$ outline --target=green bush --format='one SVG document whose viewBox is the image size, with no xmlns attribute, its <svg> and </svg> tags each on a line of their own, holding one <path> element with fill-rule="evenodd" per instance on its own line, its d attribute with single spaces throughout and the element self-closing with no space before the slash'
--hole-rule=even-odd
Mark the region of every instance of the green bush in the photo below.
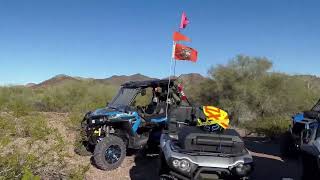
<svg viewBox="0 0 320 180">
<path fill-rule="evenodd" d="M 3 117 L 0 116 L 0 130 L 1 128 L 0 135 L 0 148 L 7 145 L 11 140 L 16 133 L 15 122 L 15 120 L 9 118 Z"/>
<path fill-rule="evenodd" d="M 32 90 L 24 87 L 0 87 L 0 110 L 5 111 L 9 111 L 13 112 L 16 117 L 18 117 L 26 115 L 33 110 L 33 106 L 32 103 L 34 102 L 35 96 L 35 95 Z"/>
<path fill-rule="evenodd" d="M 116 91 L 116 87 L 108 85 L 94 83 L 84 82 L 71 82 L 73 83 L 64 84 L 43 90 L 42 92 L 38 94 L 39 100 L 35 104 L 35 108 L 40 111 L 65 112 L 69 112 L 73 111 L 84 112 L 98 107 L 102 107 L 106 105 L 106 102 L 111 100 Z"/>
<path fill-rule="evenodd" d="M 256 133 L 267 136 L 268 137 L 275 138 L 287 131 L 290 124 L 290 119 L 287 117 L 276 116 L 276 117 L 263 118 L 258 120 L 251 121 L 247 121 L 239 125 L 242 127 L 243 127 L 253 133 Z"/>
<path fill-rule="evenodd" d="M 23 180 L 40 180 L 40 177 L 39 176 L 35 176 L 30 170 L 26 168 L 27 169 L 24 169 L 22 178 L 20 179 Z"/>
<path fill-rule="evenodd" d="M 53 131 L 52 129 L 48 127 L 47 123 L 44 117 L 38 114 L 34 114 L 32 115 L 23 117 L 21 121 L 21 123 L 23 131 L 23 137 L 29 137 L 33 139 L 34 141 L 37 140 L 46 140 L 48 135 L 52 133 Z"/>
<path fill-rule="evenodd" d="M 311 108 L 318 98 L 319 86 L 316 86 L 320 81 L 316 82 L 314 78 L 309 78 L 305 76 L 291 76 L 283 73 L 271 72 L 272 64 L 268 59 L 261 57 L 252 57 L 239 55 L 232 59 L 225 65 L 220 65 L 212 67 L 209 71 L 209 79 L 201 84 L 193 91 L 197 93 L 193 99 L 196 99 L 200 104 L 215 105 L 223 109 L 227 110 L 232 119 L 231 123 L 235 125 L 244 123 L 253 124 L 258 127 L 254 129 L 263 132 L 268 135 L 272 136 L 283 131 L 288 124 L 280 118 L 287 119 L 293 114 Z M 248 128 L 254 128 L 249 125 Z"/>
<path fill-rule="evenodd" d="M 34 156 L 35 155 L 22 153 L 17 150 L 14 150 L 13 153 L 8 154 L 5 156 L 0 156 L 0 179 L 17 179 L 34 177 L 37 180 L 38 176 L 34 176 L 32 172 L 29 170 L 34 169 L 32 170 L 38 169 L 36 168 L 42 165 L 42 163 Z"/>
<path fill-rule="evenodd" d="M 118 87 L 110 85 L 105 84 L 101 84 L 94 82 L 80 81 L 78 82 L 69 82 L 54 86 L 46 88 L 40 89 L 33 89 L 25 87 L 0 87 L 0 110 L 13 112 L 16 117 L 19 117 L 27 115 L 32 111 L 53 112 L 69 112 L 73 111 L 82 112 L 82 113 L 99 107 L 104 107 L 107 101 L 110 101 L 116 92 Z"/>
</svg>

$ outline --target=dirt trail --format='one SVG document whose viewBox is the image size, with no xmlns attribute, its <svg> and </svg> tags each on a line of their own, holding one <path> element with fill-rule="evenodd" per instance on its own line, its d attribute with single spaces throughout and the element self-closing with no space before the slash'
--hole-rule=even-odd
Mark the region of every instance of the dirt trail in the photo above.
<svg viewBox="0 0 320 180">
<path fill-rule="evenodd" d="M 265 138 L 261 137 L 243 137 L 247 147 L 251 152 L 254 158 L 255 169 L 252 175 L 252 179 L 263 180 L 279 180 L 283 178 L 291 178 L 295 180 L 301 179 L 302 172 L 302 168 L 300 164 L 298 159 L 289 159 L 281 158 L 279 149 L 279 145 L 277 142 L 273 142 Z"/>
<path fill-rule="evenodd" d="M 301 167 L 298 162 L 298 160 L 291 159 L 291 160 L 280 158 L 279 144 L 262 137 L 252 136 L 247 136 L 244 131 L 237 129 L 240 135 L 243 136 L 246 146 L 250 151 L 254 157 L 255 169 L 252 175 L 251 179 L 258 180 L 276 180 L 284 178 L 291 178 L 295 180 L 300 179 L 301 173 Z M 97 169 L 91 163 L 89 169 L 85 175 L 85 179 L 92 180 L 124 180 L 128 179 L 139 180 L 158 180 L 157 176 L 159 160 L 157 156 L 151 157 L 142 157 L 139 152 L 127 156 L 122 164 L 118 169 L 108 172 Z M 67 130 L 65 123 L 67 118 L 67 114 L 55 113 L 47 113 L 46 115 L 49 121 L 49 124 L 58 129 L 68 143 L 68 161 L 70 165 L 83 165 L 88 163 L 91 161 L 89 156 L 83 157 L 74 153 L 73 146 L 75 140 L 76 132 L 74 131 Z"/>
</svg>

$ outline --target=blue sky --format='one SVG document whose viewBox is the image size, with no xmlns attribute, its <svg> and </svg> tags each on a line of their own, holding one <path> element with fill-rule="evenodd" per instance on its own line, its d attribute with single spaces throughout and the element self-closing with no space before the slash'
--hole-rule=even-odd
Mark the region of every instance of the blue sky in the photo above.
<svg viewBox="0 0 320 180">
<path fill-rule="evenodd" d="M 199 50 L 199 58 L 197 63 L 183 62 L 177 62 L 177 74 L 194 72 L 206 75 L 208 70 L 212 65 L 223 64 L 236 55 L 241 54 L 253 56 L 263 56 L 272 60 L 274 64 L 273 70 L 295 74 L 307 74 L 320 75 L 320 5 L 319 1 L 271 0 L 258 1 L 254 0 L 200 0 L 163 0 L 159 1 L 141 0 L 132 1 L 74 0 L 56 0 L 52 1 L 34 0 L 0 0 L 0 84 L 22 84 L 30 82 L 40 82 L 58 74 L 66 74 L 74 76 L 104 78 L 113 75 L 127 75 L 138 73 L 160 78 L 168 75 L 172 44 L 171 38 L 172 34 L 177 28 L 182 10 L 186 11 L 191 22 L 183 33 L 191 38 L 192 42 L 187 44 Z"/>
</svg>

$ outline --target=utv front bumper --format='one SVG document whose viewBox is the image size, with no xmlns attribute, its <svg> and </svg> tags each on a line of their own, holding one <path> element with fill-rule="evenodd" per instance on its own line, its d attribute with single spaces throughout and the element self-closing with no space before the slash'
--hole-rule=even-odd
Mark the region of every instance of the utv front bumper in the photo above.
<svg viewBox="0 0 320 180">
<path fill-rule="evenodd" d="M 249 176 L 253 169 L 253 158 L 246 149 L 246 153 L 240 155 L 230 156 L 225 156 L 224 154 L 218 155 L 213 155 L 209 154 L 203 155 L 198 155 L 191 153 L 183 153 L 176 151 L 172 145 L 172 140 L 167 134 L 163 134 L 161 138 L 161 144 L 160 144 L 165 161 L 170 170 L 169 174 L 179 179 L 188 179 L 199 180 L 214 179 L 218 179 L 222 178 L 227 179 L 230 177 L 236 177 L 240 179 Z"/>
</svg>

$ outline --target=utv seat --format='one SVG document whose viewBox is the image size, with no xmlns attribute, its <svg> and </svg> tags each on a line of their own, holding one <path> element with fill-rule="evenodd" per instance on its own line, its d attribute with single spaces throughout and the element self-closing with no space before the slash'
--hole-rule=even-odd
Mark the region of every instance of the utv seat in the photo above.
<svg viewBox="0 0 320 180">
<path fill-rule="evenodd" d="M 161 103 L 157 103 L 156 108 L 155 106 L 154 110 L 151 114 L 147 113 L 142 116 L 145 121 L 148 122 L 157 122 L 155 123 L 159 122 L 166 121 L 165 116 L 166 118 L 166 103 L 164 102 L 159 102 Z"/>
</svg>

